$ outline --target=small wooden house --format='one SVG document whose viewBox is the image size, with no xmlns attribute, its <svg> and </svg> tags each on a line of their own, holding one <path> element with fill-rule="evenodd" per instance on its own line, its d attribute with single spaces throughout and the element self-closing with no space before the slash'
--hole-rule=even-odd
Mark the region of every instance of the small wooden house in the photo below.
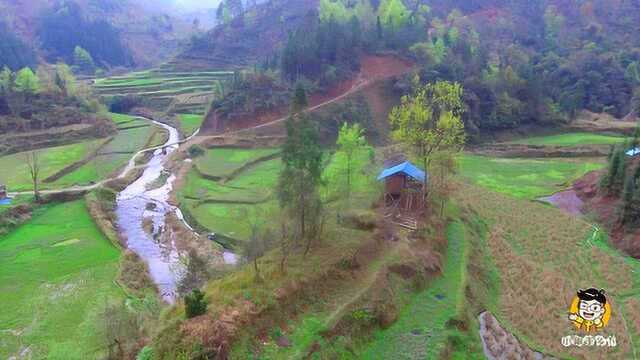
<svg viewBox="0 0 640 360">
<path fill-rule="evenodd" d="M 378 177 L 378 181 L 385 181 L 385 205 L 388 207 L 395 207 L 402 210 L 418 210 L 423 207 L 424 195 L 423 184 L 428 175 L 409 161 L 405 161 L 397 165 L 385 168 Z"/>
</svg>

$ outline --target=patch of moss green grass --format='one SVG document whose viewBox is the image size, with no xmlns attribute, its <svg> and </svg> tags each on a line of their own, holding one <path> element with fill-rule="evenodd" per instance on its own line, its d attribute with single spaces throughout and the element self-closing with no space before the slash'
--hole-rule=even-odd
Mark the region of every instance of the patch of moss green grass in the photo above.
<svg viewBox="0 0 640 360">
<path fill-rule="evenodd" d="M 242 167 L 249 162 L 257 160 L 257 159 L 277 153 L 279 149 L 270 148 L 256 149 L 213 148 L 206 151 L 205 155 L 197 159 L 195 163 L 199 170 L 204 174 L 215 177 L 225 177 Z"/>
<path fill-rule="evenodd" d="M 178 117 L 180 130 L 185 137 L 192 135 L 197 129 L 201 127 L 204 117 L 203 115 L 191 114 L 178 114 Z"/>
<path fill-rule="evenodd" d="M 98 358 L 105 354 L 99 334 L 99 324 L 96 317 L 110 299 L 122 299 L 123 293 L 113 282 L 118 271 L 119 251 L 103 235 L 95 225 L 86 208 L 83 199 L 68 203 L 43 205 L 36 210 L 32 219 L 0 239 L 0 258 L 2 262 L 0 269 L 0 322 L 3 330 L 11 330 L 15 333 L 2 332 L 0 344 L 0 358 L 6 358 L 29 346 L 35 359 L 77 359 Z"/>
<path fill-rule="evenodd" d="M 557 146 L 569 147 L 583 145 L 614 145 L 623 143 L 626 139 L 624 137 L 591 133 L 570 133 L 546 136 L 525 138 L 513 141 L 509 143 L 518 144 L 533 145 L 548 146 L 552 145 Z"/>
<path fill-rule="evenodd" d="M 446 325 L 448 321 L 456 318 L 464 309 L 465 299 L 466 271 L 469 252 L 469 248 L 465 226 L 462 222 L 453 222 L 447 228 L 448 245 L 442 275 L 431 283 L 427 289 L 415 295 L 410 303 L 402 309 L 396 322 L 389 329 L 380 330 L 375 333 L 372 341 L 358 358 L 365 359 L 437 359 L 446 346 L 448 333 Z"/>
<path fill-rule="evenodd" d="M 568 187 L 570 183 L 591 171 L 601 169 L 605 164 L 596 160 L 586 161 L 582 159 L 532 159 L 510 158 L 495 158 L 465 154 L 460 157 L 460 173 L 466 179 L 476 184 L 494 191 L 505 193 L 520 198 L 533 199 L 549 195 Z"/>
<path fill-rule="evenodd" d="M 36 152 L 40 166 L 40 179 L 46 178 L 54 174 L 68 166 L 83 159 L 88 154 L 93 150 L 97 149 L 105 139 L 81 142 L 73 144 L 36 150 Z M 32 189 L 32 182 L 28 164 L 26 160 L 27 152 L 24 152 L 0 157 L 0 168 L 4 169 L 0 173 L 0 183 L 6 184 L 10 191 L 27 191 Z M 43 189 L 50 187 L 48 184 L 41 184 Z"/>
</svg>

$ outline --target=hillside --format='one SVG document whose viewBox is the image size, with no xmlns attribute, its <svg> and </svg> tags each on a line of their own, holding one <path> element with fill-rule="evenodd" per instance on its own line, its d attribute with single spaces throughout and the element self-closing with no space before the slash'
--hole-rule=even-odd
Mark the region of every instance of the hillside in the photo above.
<svg viewBox="0 0 640 360">
<path fill-rule="evenodd" d="M 223 70 L 249 67 L 275 54 L 285 41 L 289 32 L 297 29 L 313 19 L 318 5 L 317 0 L 272 0 L 247 9 L 243 15 L 235 17 L 227 24 L 220 25 L 205 34 L 194 39 L 185 51 L 178 55 L 171 63 L 178 70 Z"/>
<path fill-rule="evenodd" d="M 1 0 L 0 5 L 0 24 L 10 31 L 3 36 L 17 37 L 29 51 L 35 53 L 40 61 L 55 62 L 61 59 L 72 65 L 75 46 L 80 46 L 88 50 L 99 67 L 109 68 L 119 66 L 131 67 L 149 66 L 160 62 L 170 56 L 178 49 L 181 40 L 190 35 L 193 31 L 191 23 L 174 17 L 163 7 L 140 3 L 135 0 L 114 0 L 102 1 L 74 0 L 60 1 L 46 0 L 24 1 Z M 13 70 L 26 65 L 33 65 L 33 58 L 17 62 L 4 59 L 5 54 L 0 55 L 0 65 L 10 65 Z"/>
</svg>

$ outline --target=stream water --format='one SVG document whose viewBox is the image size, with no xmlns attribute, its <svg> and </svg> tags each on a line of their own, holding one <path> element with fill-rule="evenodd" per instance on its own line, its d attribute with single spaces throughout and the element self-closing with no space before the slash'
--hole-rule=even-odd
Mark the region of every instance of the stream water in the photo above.
<svg viewBox="0 0 640 360">
<path fill-rule="evenodd" d="M 169 131 L 169 137 L 163 148 L 155 150 L 142 175 L 118 194 L 116 201 L 117 227 L 126 240 L 127 247 L 134 252 L 144 261 L 148 264 L 150 276 L 158 288 L 163 299 L 169 303 L 173 303 L 177 295 L 178 284 L 185 272 L 185 267 L 177 250 L 174 242 L 160 241 L 162 233 L 166 230 L 165 220 L 167 214 L 173 211 L 189 230 L 194 230 L 186 222 L 180 209 L 168 203 L 176 176 L 168 172 L 164 166 L 167 159 L 179 146 L 179 132 L 171 126 L 154 121 L 155 124 Z M 223 255 L 226 263 L 235 264 L 237 260 L 235 254 L 226 251 Z M 135 167 L 135 156 L 123 171 L 119 178 L 125 177 L 127 173 Z M 161 179 L 166 179 L 163 184 L 159 184 Z"/>
<path fill-rule="evenodd" d="M 175 209 L 167 202 L 175 179 L 175 175 L 170 175 L 163 186 L 148 191 L 149 186 L 162 176 L 166 172 L 164 164 L 169 155 L 178 148 L 179 134 L 177 130 L 170 126 L 155 122 L 159 126 L 165 128 L 169 133 L 169 137 L 165 145 L 174 144 L 162 149 L 155 150 L 142 175 L 117 195 L 116 204 L 117 226 L 126 239 L 128 248 L 133 251 L 148 264 L 150 275 L 157 286 L 163 299 L 172 303 L 176 296 L 177 285 L 184 272 L 184 267 L 174 243 L 164 244 L 158 241 L 160 234 L 164 230 L 166 214 Z M 145 218 L 153 224 L 151 233 L 144 229 Z M 123 174 L 134 166 L 132 161 Z M 153 204 L 152 208 L 147 204 Z"/>
<path fill-rule="evenodd" d="M 582 211 L 583 201 L 578 197 L 576 192 L 572 189 L 554 193 L 552 196 L 540 198 L 538 200 L 551 204 L 557 207 L 567 213 L 571 215 L 578 216 L 582 216 Z"/>
</svg>

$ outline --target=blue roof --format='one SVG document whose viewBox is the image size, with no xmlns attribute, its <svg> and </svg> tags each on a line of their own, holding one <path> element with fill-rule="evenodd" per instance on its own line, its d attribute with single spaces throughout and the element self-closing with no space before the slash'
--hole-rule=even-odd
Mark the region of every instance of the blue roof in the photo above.
<svg viewBox="0 0 640 360">
<path fill-rule="evenodd" d="M 408 161 L 400 164 L 393 167 L 389 168 L 383 170 L 378 177 L 378 180 L 382 180 L 388 177 L 395 175 L 399 173 L 403 173 L 409 176 L 418 181 L 423 182 L 427 176 L 424 171 L 418 168 Z"/>
<path fill-rule="evenodd" d="M 636 148 L 628 150 L 626 153 L 627 156 L 633 156 L 640 155 L 640 147 L 636 147 Z"/>
</svg>

